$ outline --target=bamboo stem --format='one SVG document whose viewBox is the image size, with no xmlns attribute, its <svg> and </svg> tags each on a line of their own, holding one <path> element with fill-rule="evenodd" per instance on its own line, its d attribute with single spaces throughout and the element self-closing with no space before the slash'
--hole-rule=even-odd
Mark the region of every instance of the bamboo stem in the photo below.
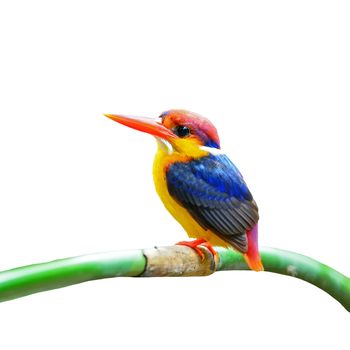
<svg viewBox="0 0 350 350">
<path fill-rule="evenodd" d="M 276 273 L 293 277 L 300 279 L 312 284 L 326 292 L 343 305 L 346 310 L 350 312 L 350 278 L 342 274 L 328 266 L 306 256 L 292 252 L 279 249 L 265 247 L 260 251 L 265 271 Z M 218 248 L 220 258 L 220 262 L 216 271 L 231 270 L 247 270 L 249 269 L 241 255 L 229 250 Z"/>
<path fill-rule="evenodd" d="M 7 301 L 35 293 L 50 290 L 97 279 L 125 276 L 140 277 L 183 276 L 203 276 L 212 274 L 216 271 L 233 270 L 249 270 L 241 254 L 234 251 L 216 247 L 218 255 L 216 260 L 206 248 L 201 248 L 206 258 L 202 261 L 193 249 L 183 246 L 171 246 L 151 249 L 109 252 L 62 259 L 49 262 L 21 267 L 6 271 L 0 272 L 0 301 Z M 304 280 L 320 288 L 329 294 L 350 311 L 350 279 L 329 267 L 308 257 L 296 253 L 270 248 L 264 248 L 260 250 L 265 271 L 291 276 Z"/>
<path fill-rule="evenodd" d="M 146 260 L 141 250 L 133 250 L 131 251 L 123 251 L 94 254 L 62 259 L 49 262 L 25 266 L 5 271 L 0 273 L 0 302 L 14 299 L 35 293 L 63 287 L 97 279 L 125 276 L 139 276 L 145 269 Z"/>
</svg>

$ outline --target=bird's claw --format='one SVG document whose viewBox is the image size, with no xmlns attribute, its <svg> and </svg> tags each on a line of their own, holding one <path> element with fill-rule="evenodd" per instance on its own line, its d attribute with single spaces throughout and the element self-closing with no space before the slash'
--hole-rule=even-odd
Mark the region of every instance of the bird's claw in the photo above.
<svg viewBox="0 0 350 350">
<path fill-rule="evenodd" d="M 213 247 L 207 240 L 203 239 L 195 239 L 197 240 L 189 241 L 182 241 L 175 244 L 189 247 L 193 249 L 201 259 L 202 263 L 203 262 L 205 258 L 205 254 L 204 253 L 199 247 L 200 246 L 207 248 L 214 257 L 215 258 L 216 258 L 218 254 Z"/>
</svg>

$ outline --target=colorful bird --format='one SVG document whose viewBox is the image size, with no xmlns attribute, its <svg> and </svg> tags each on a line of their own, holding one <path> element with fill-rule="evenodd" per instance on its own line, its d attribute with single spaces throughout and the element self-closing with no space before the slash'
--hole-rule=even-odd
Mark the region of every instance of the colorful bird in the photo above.
<svg viewBox="0 0 350 350">
<path fill-rule="evenodd" d="M 158 150 L 154 161 L 153 170 L 154 181 L 157 192 L 166 208 L 183 227 L 190 238 L 197 238 L 191 242 L 184 241 L 177 244 L 188 246 L 196 250 L 199 255 L 203 257 L 202 251 L 198 249 L 198 245 L 204 245 L 215 255 L 214 245 L 235 249 L 242 253 L 249 267 L 253 270 L 259 271 L 263 270 L 258 247 L 258 208 L 239 170 L 221 150 L 219 137 L 216 128 L 209 120 L 197 114 L 183 110 L 170 110 L 161 114 L 158 119 L 106 114 L 112 120 L 132 128 L 155 136 L 158 144 Z"/>
</svg>

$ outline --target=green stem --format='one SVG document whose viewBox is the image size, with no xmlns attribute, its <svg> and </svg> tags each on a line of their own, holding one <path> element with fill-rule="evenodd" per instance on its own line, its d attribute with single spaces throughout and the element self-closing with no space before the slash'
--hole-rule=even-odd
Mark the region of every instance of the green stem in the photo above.
<svg viewBox="0 0 350 350">
<path fill-rule="evenodd" d="M 207 275 L 216 271 L 231 270 L 249 270 L 241 254 L 234 251 L 216 247 L 219 258 L 217 263 L 204 247 L 206 259 L 203 263 L 191 248 L 175 246 L 142 250 L 137 250 L 101 253 L 57 260 L 50 262 L 26 266 L 6 271 L 0 273 L 0 301 L 10 300 L 31 294 L 63 287 L 91 280 L 123 276 L 170 276 Z M 263 263 L 266 271 L 295 277 L 308 282 L 322 289 L 341 303 L 350 312 L 350 279 L 329 267 L 310 258 L 291 252 L 270 248 L 261 248 L 261 254 Z"/>
<path fill-rule="evenodd" d="M 343 305 L 346 310 L 350 312 L 350 278 L 349 278 L 328 266 L 308 257 L 293 252 L 271 248 L 264 248 L 260 251 L 265 271 L 295 277 L 303 280 L 312 284 L 326 292 Z M 220 256 L 220 262 L 217 270 L 247 270 L 248 268 L 242 256 L 231 251 L 218 248 Z"/>
<path fill-rule="evenodd" d="M 49 262 L 25 266 L 6 271 L 0 272 L 0 302 L 14 299 L 35 293 L 68 286 L 92 280 L 99 279 L 123 276 L 139 276 L 145 269 L 146 260 L 141 250 L 128 251 L 109 252 L 62 259 Z"/>
</svg>

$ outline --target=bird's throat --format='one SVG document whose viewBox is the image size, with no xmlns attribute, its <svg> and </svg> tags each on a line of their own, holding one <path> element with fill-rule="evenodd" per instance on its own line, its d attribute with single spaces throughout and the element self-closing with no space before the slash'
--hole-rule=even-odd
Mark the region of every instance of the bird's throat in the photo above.
<svg viewBox="0 0 350 350">
<path fill-rule="evenodd" d="M 174 144 L 162 138 L 156 137 L 158 145 L 159 151 L 160 151 L 169 156 L 174 156 L 175 158 L 179 158 L 184 161 L 203 157 L 209 155 L 211 148 L 198 145 L 197 143 L 184 139 L 178 139 L 174 140 Z"/>
<path fill-rule="evenodd" d="M 160 150 L 169 155 L 173 154 L 174 153 L 174 149 L 171 143 L 168 141 L 162 138 L 158 137 L 156 137 L 157 142 Z"/>
</svg>

